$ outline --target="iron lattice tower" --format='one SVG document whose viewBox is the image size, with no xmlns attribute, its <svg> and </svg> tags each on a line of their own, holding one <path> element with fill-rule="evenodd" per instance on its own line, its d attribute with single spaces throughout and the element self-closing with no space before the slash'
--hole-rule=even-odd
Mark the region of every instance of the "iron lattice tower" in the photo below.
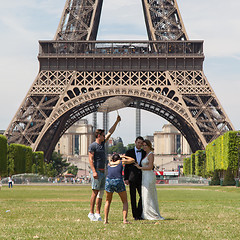
<svg viewBox="0 0 240 240">
<path fill-rule="evenodd" d="M 67 0 L 63 12 L 57 32 L 53 41 L 39 41 L 40 49 L 38 57 L 40 64 L 39 72 L 24 100 L 14 117 L 5 133 L 10 144 L 16 142 L 29 145 L 35 150 L 41 150 L 45 152 L 45 157 L 49 159 L 54 148 L 59 139 L 70 126 L 83 117 L 91 113 L 96 112 L 98 107 L 107 99 L 116 95 L 133 97 L 133 101 L 130 106 L 152 112 L 166 119 L 178 129 L 188 141 L 193 152 L 199 149 L 203 149 L 210 142 L 226 131 L 234 129 L 203 72 L 203 41 L 193 41 L 189 40 L 178 8 L 176 0 L 142 0 L 149 41 L 96 41 L 103 0 Z"/>
</svg>

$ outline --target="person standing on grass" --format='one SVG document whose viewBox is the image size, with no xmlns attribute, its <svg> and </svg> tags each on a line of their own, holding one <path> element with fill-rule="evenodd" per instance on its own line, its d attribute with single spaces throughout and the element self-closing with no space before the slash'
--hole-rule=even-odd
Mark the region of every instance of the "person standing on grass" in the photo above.
<svg viewBox="0 0 240 240">
<path fill-rule="evenodd" d="M 11 174 L 8 178 L 8 183 L 9 189 L 11 187 L 12 189 L 12 179 Z"/>
<path fill-rule="evenodd" d="M 142 171 L 142 205 L 143 207 L 142 218 L 148 220 L 164 220 L 164 219 L 160 214 L 159 208 L 158 201 L 156 186 L 156 176 L 153 170 L 154 168 L 154 152 L 153 154 L 154 149 L 152 146 L 151 142 L 147 139 L 146 138 L 143 142 L 143 148 L 146 153 L 146 157 L 141 161 L 141 165 L 140 167 L 138 163 L 135 163 L 135 166 Z"/>
<path fill-rule="evenodd" d="M 131 203 L 132 211 L 133 218 L 136 220 L 141 220 L 142 218 L 142 200 L 141 195 L 142 175 L 142 171 L 137 168 L 134 164 L 129 164 L 131 165 L 126 165 L 124 171 L 124 176 L 125 184 L 129 186 Z M 145 157 L 146 153 L 145 151 L 141 149 L 143 144 L 143 137 L 139 136 L 138 136 L 135 141 L 135 146 L 133 149 L 129 149 L 126 153 L 125 155 L 131 157 L 135 159 L 135 163 L 138 163 L 141 167 L 141 160 Z M 136 192 L 138 192 L 139 196 L 139 200 L 137 205 Z"/>
<path fill-rule="evenodd" d="M 123 167 L 124 164 L 131 164 L 135 162 L 134 158 L 133 158 L 126 156 L 121 156 L 118 154 L 113 154 L 112 158 L 107 167 L 108 169 L 108 174 L 106 180 L 105 188 L 106 192 L 106 201 L 104 210 L 105 216 L 104 224 L 108 224 L 108 217 L 111 203 L 113 194 L 116 191 L 119 195 L 123 204 L 123 223 L 125 224 L 130 223 L 127 219 L 128 209 L 128 205 L 126 187 L 125 187 L 122 175 Z"/>
<path fill-rule="evenodd" d="M 105 172 L 106 162 L 107 164 L 105 149 L 105 142 L 109 140 L 110 136 L 112 135 L 116 128 L 118 123 L 121 121 L 121 117 L 118 115 L 116 120 L 115 122 L 108 132 L 106 136 L 105 135 L 104 130 L 100 129 L 97 129 L 95 133 L 96 141 L 89 145 L 89 162 L 91 169 L 91 174 L 90 172 L 91 177 L 92 187 L 92 193 L 90 201 L 90 211 L 88 215 L 89 219 L 92 221 L 102 221 L 102 219 L 100 215 L 100 211 L 102 202 L 102 199 L 105 187 L 105 181 L 106 177 Z M 94 208 L 96 202 L 96 212 L 94 215 Z"/>
</svg>

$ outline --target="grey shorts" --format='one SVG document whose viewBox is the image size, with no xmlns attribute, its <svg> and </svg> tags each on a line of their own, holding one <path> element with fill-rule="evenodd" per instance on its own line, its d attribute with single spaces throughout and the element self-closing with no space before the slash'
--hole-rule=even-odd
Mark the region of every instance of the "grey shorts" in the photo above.
<svg viewBox="0 0 240 240">
<path fill-rule="evenodd" d="M 96 171 L 98 175 L 98 179 L 96 179 L 93 177 L 93 173 L 92 171 L 90 172 L 92 187 L 92 189 L 97 190 L 103 190 L 105 189 L 105 185 L 106 177 L 105 173 L 101 172 L 97 170 Z"/>
</svg>

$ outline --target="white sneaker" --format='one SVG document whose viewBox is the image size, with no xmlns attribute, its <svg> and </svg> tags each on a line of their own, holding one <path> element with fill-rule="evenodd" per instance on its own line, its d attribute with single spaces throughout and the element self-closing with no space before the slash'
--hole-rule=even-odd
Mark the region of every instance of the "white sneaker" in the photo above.
<svg viewBox="0 0 240 240">
<path fill-rule="evenodd" d="M 89 212 L 88 217 L 91 221 L 99 221 L 94 217 L 96 216 L 92 213 L 90 213 Z"/>
<path fill-rule="evenodd" d="M 103 221 L 100 215 L 101 214 L 96 213 L 94 214 L 96 221 Z"/>
<path fill-rule="evenodd" d="M 165 218 L 161 216 L 160 215 L 160 220 L 165 220 Z"/>
</svg>

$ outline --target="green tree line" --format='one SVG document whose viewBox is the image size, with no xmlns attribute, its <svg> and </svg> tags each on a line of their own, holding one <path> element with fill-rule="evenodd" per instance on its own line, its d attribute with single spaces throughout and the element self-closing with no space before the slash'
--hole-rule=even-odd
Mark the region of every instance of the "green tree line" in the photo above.
<svg viewBox="0 0 240 240">
<path fill-rule="evenodd" d="M 40 151 L 36 152 L 33 152 L 31 147 L 19 144 L 12 144 L 8 145 L 6 136 L 0 135 L 0 176 L 5 177 L 11 175 L 23 173 L 34 173 L 50 177 L 54 177 L 66 171 L 75 175 L 76 175 L 78 170 L 76 166 L 70 166 L 70 163 L 63 159 L 61 154 L 54 152 L 49 163 L 44 161 L 44 153 Z"/>
<path fill-rule="evenodd" d="M 121 154 L 125 154 L 128 149 L 134 148 L 135 144 L 129 144 L 125 147 L 122 142 L 118 142 L 117 144 L 112 146 L 108 148 L 108 153 L 111 154 L 116 153 Z"/>
<path fill-rule="evenodd" d="M 207 145 L 205 150 L 199 150 L 192 154 L 190 158 L 185 158 L 183 166 L 183 172 L 185 176 L 191 175 L 195 175 L 205 177 L 212 177 L 216 183 L 219 182 L 219 178 L 223 178 L 223 185 L 234 185 L 235 183 L 234 178 L 238 177 L 239 158 L 240 142 L 240 133 L 237 131 L 228 131 Z"/>
</svg>

